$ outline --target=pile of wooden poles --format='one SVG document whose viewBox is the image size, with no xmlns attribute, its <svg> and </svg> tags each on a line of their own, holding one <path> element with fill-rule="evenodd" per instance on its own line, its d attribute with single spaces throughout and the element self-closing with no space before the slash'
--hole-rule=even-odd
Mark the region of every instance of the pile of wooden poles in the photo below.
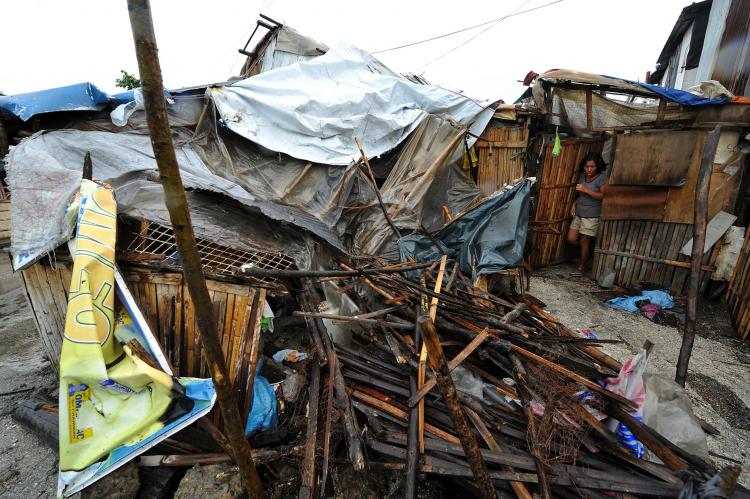
<svg viewBox="0 0 750 499">
<path fill-rule="evenodd" d="M 443 258 L 440 262 L 390 266 L 377 260 L 336 271 L 288 271 L 283 277 L 301 277 L 298 315 L 306 318 L 313 346 L 307 433 L 300 497 L 324 497 L 331 464 L 342 460 L 331 455 L 331 435 L 339 428 L 347 440 L 347 460 L 356 470 L 379 469 L 402 474 L 405 496 L 415 498 L 420 476 L 437 476 L 481 498 L 513 493 L 518 497 L 599 497 L 606 495 L 676 497 L 689 481 L 703 482 L 717 473 L 712 464 L 679 448 L 632 416 L 632 402 L 602 387 L 601 380 L 617 375 L 621 364 L 597 348 L 606 341 L 582 337 L 559 322 L 533 296 L 508 293 L 494 295 L 473 286 L 454 263 Z M 349 294 L 362 312 L 355 316 L 320 313 L 318 287 L 326 281 L 335 283 L 339 292 Z M 633 456 L 601 419 L 605 414 L 622 421 L 660 464 Z M 326 327 L 328 321 L 351 326 L 349 341 L 334 344 Z M 452 372 L 460 372 L 469 382 L 456 383 Z M 324 383 L 321 369 L 329 371 Z"/>
</svg>

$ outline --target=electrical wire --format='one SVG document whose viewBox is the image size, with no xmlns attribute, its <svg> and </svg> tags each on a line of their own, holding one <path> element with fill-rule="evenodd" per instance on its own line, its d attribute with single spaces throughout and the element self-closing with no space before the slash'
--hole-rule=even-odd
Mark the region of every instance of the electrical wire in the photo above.
<svg viewBox="0 0 750 499">
<path fill-rule="evenodd" d="M 425 39 L 394 47 L 372 52 L 370 54 L 378 54 L 391 51 L 409 47 L 450 36 L 477 28 L 502 21 L 508 18 L 517 16 L 559 3 L 565 0 L 555 0 L 555 1 L 539 6 L 522 11 L 506 15 L 502 17 L 488 21 L 472 26 L 464 28 L 451 32 Z"/>
<path fill-rule="evenodd" d="M 430 61 L 416 70 L 418 71 L 422 71 L 434 63 L 457 50 L 461 47 L 467 44 L 476 38 L 494 27 L 505 19 L 515 14 L 531 0 L 526 0 L 508 14 L 502 18 L 500 18 L 476 34 L 439 56 Z"/>
</svg>

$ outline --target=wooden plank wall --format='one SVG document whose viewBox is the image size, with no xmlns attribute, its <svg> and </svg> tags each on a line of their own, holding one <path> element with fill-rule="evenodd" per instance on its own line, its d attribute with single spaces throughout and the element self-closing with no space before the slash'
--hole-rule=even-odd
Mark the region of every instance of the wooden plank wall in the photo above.
<svg viewBox="0 0 750 499">
<path fill-rule="evenodd" d="M 19 273 L 21 282 L 26 292 L 26 297 L 43 344 L 51 364 L 55 370 L 59 371 L 59 360 L 67 308 L 67 300 L 68 290 L 72 276 L 71 267 L 61 263 L 55 268 L 45 263 L 38 262 Z"/>
<path fill-rule="evenodd" d="M 10 228 L 11 204 L 9 200 L 0 200 L 0 247 L 8 246 L 10 242 Z"/>
<path fill-rule="evenodd" d="M 747 231 L 741 251 L 731 279 L 728 288 L 726 296 L 728 307 L 734 328 L 741 340 L 745 342 L 750 334 L 750 231 Z"/>
<path fill-rule="evenodd" d="M 125 274 L 125 279 L 142 313 L 157 337 L 167 357 L 181 376 L 210 377 L 204 353 L 200 345 L 193 305 L 187 287 L 183 282 L 182 275 L 177 273 L 162 273 L 133 269 Z M 214 305 L 214 311 L 222 347 L 231 381 L 237 389 L 238 404 L 242 409 L 240 414 L 247 415 L 250 402 L 243 388 L 247 386 L 253 336 L 259 333 L 262 321 L 262 314 L 266 293 L 265 289 L 233 284 L 207 279 L 207 286 Z M 214 421 L 219 424 L 217 411 Z"/>
<path fill-rule="evenodd" d="M 538 182 L 538 194 L 533 219 L 530 225 L 531 239 L 531 247 L 530 262 L 533 267 L 541 267 L 562 261 L 566 254 L 566 235 L 571 219 L 570 211 L 575 195 L 575 187 L 579 174 L 579 163 L 588 152 L 601 152 L 603 144 L 602 139 L 569 139 L 562 142 L 562 152 L 557 158 L 551 155 L 553 144 L 546 144 L 544 152 L 544 160 L 539 173 Z"/>
<path fill-rule="evenodd" d="M 606 273 L 609 268 L 616 271 L 614 283 L 624 287 L 637 287 L 642 283 L 652 283 L 675 294 L 685 294 L 690 270 L 648 260 L 638 257 L 685 262 L 689 262 L 689 257 L 679 254 L 681 247 L 692 238 L 692 224 L 634 220 L 604 220 L 600 222 L 599 236 L 597 240 L 593 268 L 597 279 Z M 718 256 L 720 244 L 716 244 L 704 257 L 704 265 L 713 265 Z M 703 287 L 707 284 L 707 273 L 703 273 Z"/>
<path fill-rule="evenodd" d="M 485 196 L 489 196 L 505 185 L 510 183 L 514 180 L 524 176 L 524 162 L 528 139 L 528 120 L 523 125 L 506 127 L 494 127 L 485 129 L 481 137 L 474 146 L 478 151 L 477 183 L 481 191 Z"/>
<path fill-rule="evenodd" d="M 160 273 L 135 269 L 123 270 L 125 279 L 144 317 L 153 331 L 177 374 L 183 376 L 210 377 L 199 342 L 194 312 L 187 288 L 182 281 L 182 275 L 177 273 Z M 230 379 L 240 387 L 246 386 L 253 334 L 260 330 L 266 291 L 248 286 L 238 285 L 212 280 L 206 280 L 213 303 L 223 350 L 230 373 Z M 19 273 L 41 338 L 53 366 L 58 369 L 67 304 L 67 296 L 71 275 L 71 264 L 61 264 L 54 268 L 45 262 L 38 262 Z M 239 402 L 243 408 L 248 405 L 244 390 L 239 390 Z"/>
</svg>

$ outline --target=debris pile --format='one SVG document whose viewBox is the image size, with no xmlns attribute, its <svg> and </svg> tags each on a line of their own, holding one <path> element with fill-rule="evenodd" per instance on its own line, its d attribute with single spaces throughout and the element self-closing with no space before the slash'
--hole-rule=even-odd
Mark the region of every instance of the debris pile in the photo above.
<svg viewBox="0 0 750 499">
<path fill-rule="evenodd" d="M 739 468 L 717 469 L 704 457 L 675 444 L 643 421 L 644 383 L 628 384 L 644 370 L 649 348 L 623 365 L 598 348 L 610 341 L 570 331 L 523 289 L 524 269 L 562 260 L 578 161 L 590 152 L 613 148 L 614 191 L 609 191 L 600 243 L 627 240 L 615 233 L 651 234 L 656 250 L 672 237 L 675 252 L 695 210 L 684 195 L 685 174 L 697 178 L 699 162 L 683 158 L 682 140 L 703 148 L 706 133 L 670 131 L 674 153 L 660 159 L 692 167 L 664 180 L 647 221 L 684 227 L 644 226 L 614 200 L 629 206 L 651 164 L 621 161 L 667 134 L 625 134 L 612 145 L 618 126 L 644 130 L 686 111 L 669 96 L 623 80 L 558 70 L 540 75 L 518 106 L 486 105 L 412 77 L 400 77 L 369 54 L 350 46 L 325 47 L 265 17 L 257 24 L 269 30 L 242 70 L 244 79 L 163 93 L 154 41 L 135 45 L 154 50 L 138 54 L 144 89 L 110 97 L 85 84 L 1 99 L 13 148 L 2 154 L 12 195 L 11 258 L 27 293 L 41 337 L 61 377 L 59 406 L 31 400 L 18 416 L 52 436 L 50 414 L 59 414 L 60 496 L 69 496 L 138 457 L 141 481 L 176 497 L 261 491 L 272 497 L 354 497 L 378 489 L 386 496 L 494 496 L 541 497 L 659 496 L 712 497 L 733 492 Z M 635 253 L 628 247 L 597 247 L 596 274 L 618 284 L 635 276 L 642 263 L 689 269 L 687 262 Z M 637 117 L 606 93 L 649 99 Z M 568 117 L 552 112 L 566 101 L 582 104 Z M 691 111 L 689 124 L 718 121 Z M 191 466 L 207 466 L 193 470 L 178 488 L 179 474 Z M 91 115 L 71 115 L 70 102 Z M 615 268 L 621 258 L 633 259 L 627 269 Z M 688 407 L 682 420 L 697 425 Z M 658 317 L 653 298 L 646 312 Z M 548 139 L 555 126 L 556 148 Z"/>
<path fill-rule="evenodd" d="M 707 480 L 717 472 L 705 459 L 685 452 L 631 415 L 638 404 L 606 388 L 606 379 L 616 377 L 622 365 L 596 347 L 612 341 L 588 338 L 573 332 L 547 313 L 537 299 L 508 290 L 494 294 L 475 286 L 460 272 L 458 264 L 443 257 L 441 262 L 389 265 L 382 260 L 359 261 L 356 269 L 342 263 L 337 271 L 268 271 L 247 268 L 246 273 L 258 277 L 299 277 L 291 287 L 299 289 L 297 297 L 301 309 L 292 314 L 304 318 L 309 336 L 307 423 L 301 441 L 305 450 L 300 463 L 300 496 L 326 496 L 333 468 L 349 466 L 368 474 L 377 469 L 400 478 L 408 498 L 416 489 L 419 476 L 437 477 L 454 487 L 485 498 L 507 490 L 521 497 L 553 494 L 566 497 L 612 492 L 648 497 L 678 495 L 685 485 L 685 471 L 696 480 Z M 606 415 L 623 422 L 648 451 L 650 459 L 638 458 L 607 425 Z M 330 305 L 317 290 L 348 296 L 359 311 L 355 314 L 330 313 Z M 334 445 L 344 439 L 346 446 Z"/>
</svg>

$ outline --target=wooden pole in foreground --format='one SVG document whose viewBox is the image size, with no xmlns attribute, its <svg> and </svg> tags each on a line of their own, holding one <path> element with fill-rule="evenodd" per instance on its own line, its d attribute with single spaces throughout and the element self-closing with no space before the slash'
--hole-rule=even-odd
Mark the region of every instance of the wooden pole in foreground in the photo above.
<svg viewBox="0 0 750 499">
<path fill-rule="evenodd" d="M 701 267 L 704 251 L 708 213 L 708 205 L 710 181 L 713 163 L 721 131 L 718 125 L 708 134 L 705 140 L 697 182 L 695 196 L 695 205 L 693 229 L 693 240 L 685 325 L 680 351 L 677 364 L 675 381 L 684 387 L 686 380 L 688 367 L 695 336 L 697 306 L 701 272 Z"/>
<path fill-rule="evenodd" d="M 428 315 L 423 315 L 417 318 L 417 326 L 420 331 L 423 343 L 427 347 L 430 366 L 434 371 L 448 413 L 455 429 L 458 434 L 467 460 L 474 476 L 480 495 L 484 499 L 492 499 L 496 497 L 496 491 L 480 449 L 476 438 L 472 432 L 468 420 L 449 372 L 439 339 L 432 320 Z"/>
<path fill-rule="evenodd" d="M 177 246 L 182 258 L 183 273 L 195 308 L 195 314 L 201 342 L 215 386 L 228 440 L 240 471 L 242 482 L 250 497 L 259 499 L 263 493 L 260 479 L 252 459 L 252 450 L 246 439 L 236 400 L 234 396 L 221 349 L 211 300 L 206 285 L 192 227 L 188 206 L 174 150 L 163 93 L 163 85 L 149 0 L 128 0 L 128 8 L 144 97 L 146 113 L 152 145 L 165 195 L 165 202 L 169 212 Z"/>
</svg>

